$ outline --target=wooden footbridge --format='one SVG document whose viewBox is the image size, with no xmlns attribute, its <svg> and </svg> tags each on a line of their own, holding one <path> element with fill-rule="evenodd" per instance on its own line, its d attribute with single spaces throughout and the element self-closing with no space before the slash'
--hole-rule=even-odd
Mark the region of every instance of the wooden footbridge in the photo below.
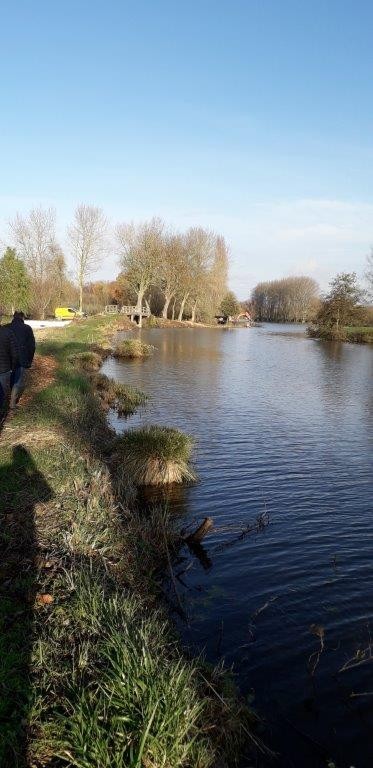
<svg viewBox="0 0 373 768">
<path fill-rule="evenodd" d="M 144 317 L 146 318 L 150 316 L 151 312 L 149 306 L 142 306 L 140 309 L 138 306 L 130 305 L 106 305 L 105 308 L 105 314 L 123 314 L 130 318 L 132 322 L 140 318 Z"/>
</svg>

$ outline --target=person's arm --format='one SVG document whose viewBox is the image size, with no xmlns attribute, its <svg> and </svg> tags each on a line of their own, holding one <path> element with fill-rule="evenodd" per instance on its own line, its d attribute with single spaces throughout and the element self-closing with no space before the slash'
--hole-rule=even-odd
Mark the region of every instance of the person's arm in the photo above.
<svg viewBox="0 0 373 768">
<path fill-rule="evenodd" d="M 28 357 L 29 367 L 32 364 L 35 352 L 36 347 L 35 338 L 32 328 L 30 326 L 26 326 L 27 330 L 28 350 Z"/>
<path fill-rule="evenodd" d="M 11 366 L 13 370 L 20 365 L 20 361 L 19 348 L 17 340 L 14 333 L 10 329 L 9 334 L 9 349 L 11 362 Z"/>
</svg>

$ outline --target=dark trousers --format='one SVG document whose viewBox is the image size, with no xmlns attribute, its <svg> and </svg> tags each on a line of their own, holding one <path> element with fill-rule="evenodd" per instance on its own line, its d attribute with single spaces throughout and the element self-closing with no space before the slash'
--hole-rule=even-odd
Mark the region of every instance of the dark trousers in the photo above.
<svg viewBox="0 0 373 768">
<path fill-rule="evenodd" d="M 21 366 L 17 366 L 11 373 L 10 383 L 11 393 L 10 406 L 11 408 L 15 407 L 15 406 L 24 386 L 26 368 Z"/>
<path fill-rule="evenodd" d="M 0 411 L 2 410 L 5 404 L 6 395 L 7 395 L 9 388 L 11 373 L 10 371 L 0 374 Z"/>
</svg>

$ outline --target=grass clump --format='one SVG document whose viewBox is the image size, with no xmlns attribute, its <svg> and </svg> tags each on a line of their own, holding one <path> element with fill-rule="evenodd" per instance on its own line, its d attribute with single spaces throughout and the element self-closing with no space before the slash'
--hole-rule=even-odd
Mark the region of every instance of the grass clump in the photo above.
<svg viewBox="0 0 373 768">
<path fill-rule="evenodd" d="M 103 360 L 101 355 L 94 351 L 84 351 L 71 356 L 70 360 L 74 364 L 76 364 L 79 369 L 87 372 L 96 371 L 100 369 Z"/>
<path fill-rule="evenodd" d="M 145 405 L 149 397 L 140 390 L 131 386 L 120 383 L 108 377 L 104 374 L 98 373 L 91 377 L 91 381 L 95 391 L 96 391 L 105 410 L 112 408 L 117 412 L 119 416 L 128 416 L 133 414 L 137 408 Z"/>
<path fill-rule="evenodd" d="M 121 359 L 138 359 L 148 357 L 153 351 L 154 347 L 141 341 L 140 339 L 127 339 L 118 343 L 115 348 L 113 353 L 114 357 Z"/>
<path fill-rule="evenodd" d="M 140 390 L 134 387 L 120 383 L 116 383 L 116 401 L 117 403 L 116 408 L 119 416 L 126 416 L 131 415 L 140 407 L 145 406 L 148 399 L 147 394 Z"/>
<path fill-rule="evenodd" d="M 115 458 L 123 465 L 136 486 L 162 485 L 192 481 L 196 479 L 190 464 L 193 442 L 191 437 L 174 428 L 152 425 L 136 430 L 130 430 L 117 439 L 115 446 Z"/>
</svg>

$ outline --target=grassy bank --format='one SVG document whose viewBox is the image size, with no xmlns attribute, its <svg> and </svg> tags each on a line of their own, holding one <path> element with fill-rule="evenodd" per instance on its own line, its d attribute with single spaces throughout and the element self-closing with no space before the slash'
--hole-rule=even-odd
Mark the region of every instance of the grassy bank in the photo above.
<svg viewBox="0 0 373 768">
<path fill-rule="evenodd" d="M 311 327 L 307 329 L 307 332 L 310 337 L 330 341 L 338 341 L 354 343 L 373 343 L 373 326 L 363 326 L 359 327 L 355 326 L 347 326 L 337 330 L 337 329 L 318 327 Z"/>
<path fill-rule="evenodd" d="M 73 766 L 77 768 L 203 768 L 234 765 L 244 746 L 256 743 L 253 715 L 236 695 L 230 676 L 185 656 L 163 607 L 161 580 L 182 542 L 176 524 L 161 507 L 144 516 L 131 499 L 131 487 L 126 471 L 109 460 L 113 435 L 106 422 L 105 403 L 97 385 L 98 359 L 89 361 L 86 353 L 99 355 L 116 326 L 109 317 L 78 322 L 40 341 L 31 390 L 14 418 L 4 425 L 0 439 L 0 659 L 0 766 L 26 768 Z"/>
<path fill-rule="evenodd" d="M 350 326 L 345 329 L 346 335 L 346 340 L 356 343 L 373 343 L 373 326 L 366 326 L 356 327 Z"/>
</svg>

